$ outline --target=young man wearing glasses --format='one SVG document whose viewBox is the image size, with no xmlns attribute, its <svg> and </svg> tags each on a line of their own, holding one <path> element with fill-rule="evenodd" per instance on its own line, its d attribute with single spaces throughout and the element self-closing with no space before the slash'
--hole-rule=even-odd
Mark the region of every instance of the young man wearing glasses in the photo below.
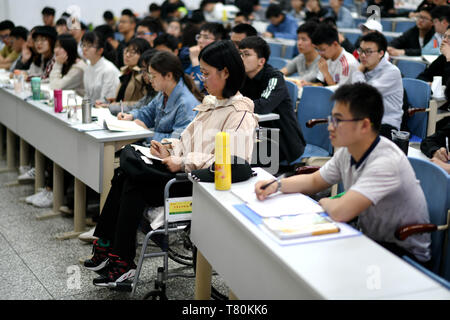
<svg viewBox="0 0 450 320">
<path fill-rule="evenodd" d="M 433 19 L 432 21 L 431 10 L 429 7 L 423 7 L 416 18 L 417 21 L 415 26 L 410 29 L 406 31 L 400 36 L 391 41 L 391 42 L 387 49 L 390 55 L 393 56 L 405 55 L 412 56 L 420 56 L 422 53 L 422 48 L 430 41 L 434 34 Z"/>
<path fill-rule="evenodd" d="M 335 102 L 329 121 L 328 127 L 331 142 L 337 150 L 332 158 L 319 170 L 311 174 L 297 175 L 282 179 L 264 189 L 260 188 L 269 181 L 258 181 L 255 186 L 255 191 L 259 200 L 264 200 L 269 195 L 278 191 L 285 193 L 302 193 L 312 195 L 342 181 L 345 192 L 344 196 L 335 199 L 323 198 L 318 202 L 334 221 L 347 222 L 357 218 L 357 226 L 367 236 L 399 256 L 407 255 L 419 262 L 426 265 L 431 256 L 430 247 L 430 234 L 419 234 L 409 237 L 403 241 L 396 239 L 395 232 L 400 227 L 417 223 L 430 223 L 425 197 L 407 157 L 396 145 L 387 139 L 378 135 L 383 115 L 383 99 L 377 89 L 365 83 L 357 83 L 338 87 L 332 98 Z"/>
<path fill-rule="evenodd" d="M 353 72 L 352 82 L 365 82 L 376 88 L 383 95 L 384 113 L 380 130 L 380 135 L 384 136 L 391 139 L 391 129 L 400 130 L 403 113 L 403 88 L 401 74 L 400 70 L 386 59 L 384 57 L 387 46 L 386 38 L 380 32 L 376 31 L 367 34 L 361 38 L 360 46 L 357 50 L 360 58 L 361 63 L 357 71 Z"/>
</svg>

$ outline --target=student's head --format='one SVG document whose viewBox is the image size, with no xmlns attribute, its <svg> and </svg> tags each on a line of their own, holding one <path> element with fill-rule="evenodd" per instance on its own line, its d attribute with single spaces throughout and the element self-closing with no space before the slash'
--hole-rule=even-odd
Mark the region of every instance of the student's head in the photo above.
<svg viewBox="0 0 450 320">
<path fill-rule="evenodd" d="M 249 16 L 246 12 L 240 11 L 235 15 L 234 22 L 235 25 L 242 24 L 249 24 L 250 22 Z"/>
<path fill-rule="evenodd" d="M 303 54 L 308 53 L 314 50 L 315 50 L 314 46 L 312 42 L 312 37 L 314 33 L 318 26 L 319 25 L 315 22 L 310 21 L 312 22 L 306 22 L 299 26 L 297 30 L 297 47 L 299 52 Z"/>
<path fill-rule="evenodd" d="M 373 70 L 378 64 L 383 57 L 386 51 L 387 47 L 387 41 L 383 34 L 375 31 L 367 34 L 361 38 L 360 44 L 360 48 L 358 48 L 358 52 L 360 59 L 362 65 L 369 70 Z"/>
<path fill-rule="evenodd" d="M 272 25 L 278 26 L 284 19 L 284 14 L 280 5 L 273 3 L 268 6 L 268 7 L 265 15 Z"/>
<path fill-rule="evenodd" d="M 133 33 L 136 27 L 136 17 L 130 9 L 124 9 L 121 13 L 121 15 L 118 26 L 118 31 L 123 34 Z"/>
<path fill-rule="evenodd" d="M 37 53 L 42 55 L 45 57 L 53 56 L 53 52 L 57 35 L 55 28 L 48 26 L 40 26 L 35 29 L 33 35 L 33 39 L 36 50 Z"/>
<path fill-rule="evenodd" d="M 307 0 L 305 6 L 310 10 L 308 11 L 316 12 L 316 13 L 320 11 L 321 7 L 320 1 L 318 0 Z"/>
<path fill-rule="evenodd" d="M 449 45 L 450 47 L 450 25 L 445 32 L 443 36 L 443 39 L 441 45 L 441 49 L 442 47 L 442 45 Z"/>
<path fill-rule="evenodd" d="M 108 10 L 103 13 L 103 18 L 105 23 L 111 26 L 115 26 L 115 19 L 114 14 L 110 11 Z"/>
<path fill-rule="evenodd" d="M 83 56 L 87 59 L 91 61 L 95 61 L 102 57 L 105 52 L 105 48 L 106 40 L 100 32 L 94 31 L 89 31 L 84 34 L 81 41 L 81 45 L 83 53 Z"/>
<path fill-rule="evenodd" d="M 54 51 L 55 55 L 57 55 L 65 53 L 67 56 L 67 61 L 63 64 L 62 75 L 66 75 L 70 68 L 76 61 L 79 58 L 78 53 L 78 46 L 76 40 L 69 34 L 63 34 L 58 36 L 55 45 Z"/>
<path fill-rule="evenodd" d="M 430 30 L 433 26 L 433 20 L 431 14 L 431 7 L 425 6 L 424 8 L 423 6 L 419 12 L 419 14 L 416 18 L 416 24 L 419 29 L 419 30 L 426 31 Z"/>
<path fill-rule="evenodd" d="M 181 22 L 177 19 L 172 19 L 168 24 L 167 29 L 167 33 L 177 38 L 180 38 L 182 34 L 182 29 Z"/>
<path fill-rule="evenodd" d="M 199 27 L 195 24 L 191 22 L 187 22 L 184 26 L 182 30 L 181 43 L 182 41 L 182 47 L 191 47 L 197 45 L 197 41 L 196 38 L 199 33 Z"/>
<path fill-rule="evenodd" d="M 87 26 L 82 22 L 75 19 L 74 24 L 73 22 L 70 28 L 70 34 L 74 37 L 78 44 L 80 42 L 84 34 L 87 30 Z"/>
<path fill-rule="evenodd" d="M 336 8 L 340 8 L 343 4 L 344 0 L 330 0 L 329 3 L 330 7 L 334 9 Z"/>
<path fill-rule="evenodd" d="M 139 23 L 136 30 L 136 36 L 140 38 L 144 39 L 152 46 L 153 46 L 153 42 L 158 35 L 161 31 L 161 27 L 158 21 L 152 18 L 146 18 Z"/>
<path fill-rule="evenodd" d="M 140 67 L 143 80 L 146 85 L 147 93 L 147 95 L 151 96 L 155 96 L 155 91 L 151 84 L 151 83 L 148 70 L 149 70 L 150 62 L 152 58 L 157 52 L 155 49 L 151 48 L 142 53 L 139 60 L 138 65 Z"/>
<path fill-rule="evenodd" d="M 270 56 L 270 48 L 266 41 L 260 37 L 256 36 L 252 36 L 244 39 L 240 42 L 239 47 L 239 51 L 243 61 L 245 68 L 246 73 L 249 78 L 253 78 L 264 66 L 268 60 Z"/>
<path fill-rule="evenodd" d="M 330 25 L 326 24 L 320 24 L 317 28 L 312 37 L 312 41 L 321 56 L 325 59 L 334 59 L 338 57 L 342 49 L 339 43 L 338 31 Z"/>
<path fill-rule="evenodd" d="M 55 9 L 50 7 L 44 7 L 41 13 L 42 14 L 42 18 L 44 25 L 49 26 L 53 26 L 54 22 L 55 13 Z"/>
<path fill-rule="evenodd" d="M 0 23 L 0 39 L 5 45 L 10 46 L 10 34 L 12 30 L 15 26 L 13 22 L 9 20 L 5 20 Z"/>
<path fill-rule="evenodd" d="M 135 38 L 131 40 L 130 40 L 127 47 L 124 49 L 123 53 L 123 57 L 124 63 L 127 67 L 131 69 L 136 66 L 138 65 L 139 59 L 142 53 L 151 48 L 149 43 L 145 40 L 140 38 Z"/>
<path fill-rule="evenodd" d="M 359 25 L 359 27 L 363 35 L 365 35 L 370 32 L 377 31 L 381 33 L 383 32 L 383 28 L 381 24 L 381 23 L 374 19 L 370 19 L 370 18 L 364 23 Z"/>
<path fill-rule="evenodd" d="M 151 5 L 150 3 L 149 9 L 150 17 L 157 19 L 159 19 L 161 16 L 161 8 L 158 4 L 154 3 L 152 3 Z"/>
<path fill-rule="evenodd" d="M 434 8 L 431 12 L 434 28 L 436 32 L 440 34 L 444 34 L 450 24 L 450 6 L 446 5 L 447 6 L 438 6 Z"/>
<path fill-rule="evenodd" d="M 28 30 L 25 28 L 21 26 L 17 26 L 12 29 L 10 36 L 11 44 L 11 46 L 14 51 L 18 53 L 21 52 L 23 44 L 26 43 L 28 36 Z"/>
<path fill-rule="evenodd" d="M 211 12 L 214 10 L 214 7 L 218 0 L 202 0 L 200 4 L 200 8 L 202 11 Z"/>
<path fill-rule="evenodd" d="M 168 51 L 173 53 L 178 56 L 179 45 L 179 41 L 172 35 L 166 33 L 162 33 L 164 34 L 161 34 L 155 39 L 154 44 L 154 48 L 159 51 Z"/>
<path fill-rule="evenodd" d="M 69 33 L 69 30 L 67 26 L 67 22 L 66 19 L 62 18 L 61 18 L 56 21 L 56 25 L 55 27 L 58 35 L 65 34 L 65 33 Z"/>
<path fill-rule="evenodd" d="M 242 40 L 247 37 L 251 36 L 255 36 L 257 35 L 257 31 L 256 30 L 253 26 L 249 24 L 243 23 L 244 24 L 239 24 L 232 28 L 231 37 L 231 41 L 235 44 L 236 48 L 239 48 L 239 45 Z"/>
<path fill-rule="evenodd" d="M 379 133 L 384 110 L 382 97 L 377 89 L 365 83 L 357 83 L 353 84 L 348 84 L 340 86 L 335 92 L 332 97 L 335 102 L 334 106 L 332 110 L 331 120 L 328 125 L 328 129 L 330 133 L 330 138 L 331 142 L 334 147 L 350 146 L 361 141 L 361 139 L 371 138 Z"/>
<path fill-rule="evenodd" d="M 199 55 L 200 67 L 203 77 L 203 82 L 205 87 L 209 94 L 214 96 L 220 99 L 229 98 L 235 95 L 242 86 L 245 78 L 245 67 L 237 49 L 233 43 L 229 40 L 222 40 L 211 44 L 202 49 Z"/>
<path fill-rule="evenodd" d="M 201 26 L 199 32 L 196 36 L 197 44 L 199 45 L 200 49 L 202 49 L 212 42 L 221 40 L 225 38 L 225 32 L 226 32 L 222 24 L 218 23 L 210 22 L 212 23 L 206 23 Z"/>
</svg>

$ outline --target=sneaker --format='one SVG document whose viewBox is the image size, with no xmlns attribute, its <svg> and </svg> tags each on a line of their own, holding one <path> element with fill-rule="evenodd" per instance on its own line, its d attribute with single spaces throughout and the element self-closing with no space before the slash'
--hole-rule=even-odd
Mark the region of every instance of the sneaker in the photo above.
<svg viewBox="0 0 450 320">
<path fill-rule="evenodd" d="M 65 213 L 64 214 L 73 216 L 74 213 L 73 209 L 72 209 L 65 205 L 64 205 L 60 207 L 59 210 L 61 213 Z"/>
<path fill-rule="evenodd" d="M 19 175 L 23 175 L 24 174 L 31 169 L 31 166 L 27 165 L 23 166 L 20 166 L 19 169 Z"/>
<path fill-rule="evenodd" d="M 93 271 L 99 271 L 106 267 L 108 265 L 109 257 L 108 255 L 111 249 L 110 247 L 104 247 L 100 246 L 97 242 L 99 240 L 95 240 L 93 243 L 93 251 L 92 249 L 93 256 L 92 258 L 84 261 L 84 265 L 86 269 Z"/>
<path fill-rule="evenodd" d="M 31 168 L 31 169 L 22 174 L 18 176 L 18 179 L 19 183 L 23 183 L 34 182 L 35 180 L 35 168 Z"/>
<path fill-rule="evenodd" d="M 48 190 L 44 190 L 44 192 L 42 193 L 33 200 L 32 204 L 37 207 L 42 208 L 51 208 L 53 204 L 53 192 Z"/>
<path fill-rule="evenodd" d="M 136 264 L 132 261 L 127 261 L 123 260 L 118 256 L 111 253 L 109 255 L 109 269 L 107 275 L 101 276 L 93 280 L 93 285 L 104 287 L 108 287 L 112 283 L 119 283 L 124 282 L 128 280 L 132 280 L 134 278 L 136 270 Z"/>
<path fill-rule="evenodd" d="M 93 235 L 95 230 L 95 226 L 94 228 L 92 228 L 88 231 L 79 235 L 79 240 L 86 242 L 92 243 L 93 241 L 98 240 L 98 237 L 96 237 Z"/>
<path fill-rule="evenodd" d="M 29 204 L 33 204 L 34 199 L 41 196 L 41 195 L 45 190 L 45 188 L 39 188 L 37 193 L 36 191 L 36 193 L 25 198 L 25 202 Z"/>
</svg>

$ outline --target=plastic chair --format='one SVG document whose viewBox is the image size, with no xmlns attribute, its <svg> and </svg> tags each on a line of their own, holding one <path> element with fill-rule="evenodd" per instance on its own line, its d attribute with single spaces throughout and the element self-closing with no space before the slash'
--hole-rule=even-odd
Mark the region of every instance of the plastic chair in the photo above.
<svg viewBox="0 0 450 320">
<path fill-rule="evenodd" d="M 380 19 L 382 20 L 380 22 L 383 28 L 383 32 L 391 32 L 392 30 L 392 21 Z"/>
<path fill-rule="evenodd" d="M 287 80 L 285 81 L 290 97 L 293 104 L 293 108 L 294 112 L 296 112 L 298 99 L 298 92 L 299 90 L 296 84 L 291 81 Z"/>
<path fill-rule="evenodd" d="M 448 199 L 450 191 L 449 188 L 449 176 L 444 170 L 430 161 L 412 157 L 408 157 L 423 191 L 425 196 L 430 217 L 430 224 L 424 224 L 404 226 L 400 227 L 396 232 L 396 237 L 401 240 L 405 239 L 409 236 L 417 233 L 432 232 L 431 237 L 431 270 L 426 269 L 408 257 L 402 257 L 407 261 L 420 269 L 432 277 L 439 281 L 439 278 L 431 274 L 430 271 L 436 275 L 442 276 L 443 272 L 442 268 L 443 264 L 443 253 L 445 237 L 445 232 L 448 232 Z M 450 277 L 445 280 L 450 280 Z"/>
<path fill-rule="evenodd" d="M 288 59 L 292 59 L 294 56 L 295 51 L 296 47 L 296 45 L 285 45 L 284 48 L 284 55 L 283 52 L 281 54 L 283 58 Z"/>
<path fill-rule="evenodd" d="M 395 32 L 402 32 L 402 33 L 410 29 L 416 25 L 417 24 L 413 21 L 397 21 L 395 25 Z"/>
<path fill-rule="evenodd" d="M 426 67 L 426 64 L 421 62 L 404 60 L 398 60 L 396 65 L 400 70 L 403 78 L 411 78 L 416 79 L 418 75 L 424 71 Z"/>
<path fill-rule="evenodd" d="M 281 58 L 282 56 L 282 44 L 278 43 L 273 43 L 269 42 L 270 52 L 270 57 L 277 57 Z"/>
<path fill-rule="evenodd" d="M 270 56 L 268 62 L 268 64 L 275 68 L 276 69 L 280 70 L 284 67 L 286 66 L 288 61 L 283 58 L 279 57 L 274 57 Z"/>
<path fill-rule="evenodd" d="M 353 44 L 351 45 L 355 45 L 355 44 L 357 40 L 361 35 L 360 33 L 344 33 L 344 36 Z"/>
<path fill-rule="evenodd" d="M 402 80 L 409 105 L 413 107 L 409 112 L 410 116 L 407 123 L 409 129 L 411 134 L 410 142 L 420 142 L 427 134 L 428 116 L 429 106 L 431 91 L 430 86 L 426 82 L 417 79 L 403 78 Z"/>
<path fill-rule="evenodd" d="M 305 162 L 306 158 L 321 157 L 331 157 L 333 153 L 333 148 L 329 139 L 329 134 L 327 129 L 327 125 L 322 124 L 315 126 L 315 124 L 323 123 L 327 123 L 326 119 L 331 113 L 333 106 L 331 99 L 333 91 L 325 87 L 305 86 L 303 89 L 302 96 L 299 102 L 297 114 L 297 119 L 307 144 L 303 155 L 292 163 Z M 314 122 L 315 119 L 321 119 L 321 120 Z M 305 163 L 310 164 L 307 159 Z"/>
</svg>

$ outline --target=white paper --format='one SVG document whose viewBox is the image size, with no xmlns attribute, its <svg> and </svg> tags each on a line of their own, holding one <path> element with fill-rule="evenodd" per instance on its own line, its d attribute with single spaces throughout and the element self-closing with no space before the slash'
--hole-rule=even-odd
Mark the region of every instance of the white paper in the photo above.
<svg viewBox="0 0 450 320">
<path fill-rule="evenodd" d="M 146 147 L 134 144 L 131 144 L 131 145 L 135 150 L 140 151 L 143 155 L 149 159 L 158 160 L 158 161 L 162 161 L 162 159 L 158 157 L 151 154 L 150 149 L 149 147 Z"/>
</svg>

